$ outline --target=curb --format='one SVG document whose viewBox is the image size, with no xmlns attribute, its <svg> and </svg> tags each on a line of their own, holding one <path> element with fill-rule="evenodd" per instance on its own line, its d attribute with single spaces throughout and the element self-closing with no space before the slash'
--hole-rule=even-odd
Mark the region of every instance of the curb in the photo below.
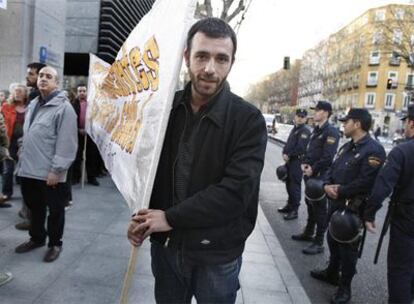
<svg viewBox="0 0 414 304">
<path fill-rule="evenodd" d="M 294 304 L 306 304 L 311 302 L 307 294 L 295 273 L 283 249 L 282 248 L 278 239 L 275 235 L 264 213 L 259 203 L 257 223 L 265 239 L 265 241 L 271 253 L 274 262 L 286 287 L 288 293 L 291 299 Z"/>
</svg>

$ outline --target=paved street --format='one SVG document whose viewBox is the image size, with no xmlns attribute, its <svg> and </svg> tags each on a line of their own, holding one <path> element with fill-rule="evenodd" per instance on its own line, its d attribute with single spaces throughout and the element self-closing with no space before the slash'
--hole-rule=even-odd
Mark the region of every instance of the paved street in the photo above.
<svg viewBox="0 0 414 304">
<path fill-rule="evenodd" d="M 281 152 L 281 146 L 269 140 L 266 156 L 266 163 L 262 178 L 261 189 L 262 197 L 267 198 L 261 200 L 261 205 L 292 266 L 295 272 L 310 298 L 313 303 L 327 303 L 329 298 L 336 289 L 331 286 L 315 280 L 310 277 L 309 271 L 316 266 L 324 267 L 327 260 L 329 251 L 326 246 L 324 255 L 308 256 L 300 253 L 305 244 L 291 240 L 291 235 L 300 231 L 306 223 L 306 210 L 302 197 L 299 219 L 287 222 L 282 218 L 281 214 L 277 212 L 277 208 L 284 205 L 287 199 L 285 185 L 276 179 L 275 172 L 275 168 L 282 163 Z M 388 245 L 388 237 L 385 238 L 382 249 L 380 259 L 377 265 L 372 264 L 379 235 L 379 230 L 376 235 L 367 234 L 367 237 L 362 258 L 358 262 L 358 273 L 353 282 L 353 298 L 352 303 L 387 303 L 386 267 L 386 249 Z M 378 213 L 377 224 L 377 230 L 381 229 L 384 217 L 385 207 Z"/>
</svg>

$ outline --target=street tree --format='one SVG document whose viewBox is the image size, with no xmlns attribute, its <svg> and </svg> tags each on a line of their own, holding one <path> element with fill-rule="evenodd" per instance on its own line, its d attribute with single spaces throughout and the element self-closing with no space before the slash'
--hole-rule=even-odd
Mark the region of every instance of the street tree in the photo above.
<svg viewBox="0 0 414 304">
<path fill-rule="evenodd" d="M 241 25 L 249 8 L 251 3 L 253 0 L 200 0 L 197 2 L 196 15 L 198 18 L 209 17 L 217 17 L 233 25 L 236 32 L 237 32 Z"/>
<path fill-rule="evenodd" d="M 377 20 L 373 35 L 376 35 L 377 44 L 381 49 L 381 53 L 390 57 L 390 65 L 399 65 L 401 61 L 406 63 L 412 75 L 414 71 L 414 5 L 408 5 L 403 8 L 401 6 L 391 5 L 387 14 L 383 19 Z M 408 83 L 405 88 L 407 93 L 413 95 L 414 83 L 414 79 L 412 79 L 411 83 Z"/>
</svg>

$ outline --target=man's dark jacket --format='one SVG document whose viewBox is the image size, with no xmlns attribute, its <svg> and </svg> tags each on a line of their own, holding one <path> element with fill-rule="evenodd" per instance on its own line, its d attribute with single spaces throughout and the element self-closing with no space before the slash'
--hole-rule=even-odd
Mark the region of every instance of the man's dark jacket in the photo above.
<svg viewBox="0 0 414 304">
<path fill-rule="evenodd" d="M 245 241 L 252 231 L 257 217 L 258 197 L 260 177 L 263 168 L 267 137 L 266 126 L 262 115 L 259 110 L 231 92 L 227 83 L 212 101 L 195 130 L 196 140 L 194 146 L 194 155 L 186 199 L 174 203 L 174 170 L 179 142 L 184 128 L 187 115 L 185 101 L 191 89 L 191 82 L 184 91 L 177 92 L 173 103 L 168 126 L 155 180 L 149 208 L 165 210 L 167 221 L 174 228 L 170 232 L 153 234 L 151 239 L 182 251 L 185 256 L 198 263 L 215 264 L 229 262 L 242 254 Z"/>
</svg>

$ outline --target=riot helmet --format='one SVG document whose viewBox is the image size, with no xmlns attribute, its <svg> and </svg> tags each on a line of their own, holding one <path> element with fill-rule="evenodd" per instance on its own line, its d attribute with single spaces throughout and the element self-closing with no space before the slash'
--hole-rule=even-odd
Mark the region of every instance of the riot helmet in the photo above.
<svg viewBox="0 0 414 304">
<path fill-rule="evenodd" d="M 360 235 L 362 223 L 359 217 L 349 209 L 335 211 L 332 215 L 329 222 L 329 226 L 328 230 L 332 238 L 338 242 L 343 243 L 351 243 L 357 241 Z"/>
<path fill-rule="evenodd" d="M 310 201 L 319 201 L 325 198 L 326 196 L 324 189 L 324 184 L 322 180 L 314 178 L 310 178 L 306 183 L 305 188 L 305 197 Z"/>
<path fill-rule="evenodd" d="M 286 164 L 285 164 L 278 166 L 276 169 L 276 174 L 279 180 L 283 181 L 284 183 L 287 179 L 288 175 L 288 170 Z"/>
</svg>

